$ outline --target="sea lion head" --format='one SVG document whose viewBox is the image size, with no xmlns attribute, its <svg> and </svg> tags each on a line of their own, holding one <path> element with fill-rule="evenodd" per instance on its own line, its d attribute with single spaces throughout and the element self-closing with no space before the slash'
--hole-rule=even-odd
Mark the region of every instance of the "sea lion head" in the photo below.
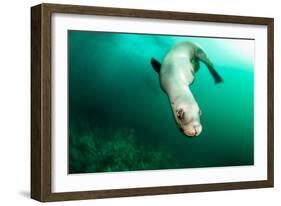
<svg viewBox="0 0 281 206">
<path fill-rule="evenodd" d="M 172 105 L 175 118 L 181 131 L 186 135 L 190 137 L 194 137 L 199 135 L 202 131 L 202 126 L 200 122 L 201 111 L 197 103 L 195 101 L 193 102 L 183 102 L 179 104 L 175 105 Z"/>
</svg>

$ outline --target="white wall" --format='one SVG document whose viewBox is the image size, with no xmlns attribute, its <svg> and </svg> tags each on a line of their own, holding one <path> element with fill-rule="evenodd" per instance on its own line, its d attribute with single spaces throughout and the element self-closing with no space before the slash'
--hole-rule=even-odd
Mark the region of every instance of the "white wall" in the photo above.
<svg viewBox="0 0 281 206">
<path fill-rule="evenodd" d="M 0 20 L 1 24 L 0 41 L 0 83 L 1 105 L 0 110 L 1 130 L 1 135 L 2 143 L 0 147 L 0 160 L 1 164 L 0 175 L 0 199 L 1 205 L 7 204 L 24 205 L 38 205 L 38 202 L 29 199 L 30 167 L 30 89 L 30 6 L 41 3 L 41 1 L 31 0 L 27 2 L 23 1 L 9 0 L 1 2 Z M 280 123 L 280 94 L 281 82 L 280 65 L 281 49 L 279 48 L 281 35 L 281 18 L 280 7 L 277 0 L 256 1 L 246 0 L 162 0 L 109 0 L 105 1 L 99 0 L 85 0 L 83 1 L 65 0 L 59 1 L 44 1 L 52 3 L 66 3 L 90 5 L 166 10 L 208 13 L 214 13 L 238 15 L 266 16 L 275 18 L 275 121 L 275 189 L 269 189 L 242 190 L 232 191 L 214 192 L 144 197 L 122 198 L 99 200 L 64 202 L 53 203 L 53 205 L 88 205 L 92 204 L 99 205 L 143 205 L 147 204 L 156 205 L 225 205 L 278 205 L 278 200 L 281 201 L 281 168 L 280 164 L 281 156 L 281 142 L 280 140 L 281 128 L 278 124 Z"/>
</svg>

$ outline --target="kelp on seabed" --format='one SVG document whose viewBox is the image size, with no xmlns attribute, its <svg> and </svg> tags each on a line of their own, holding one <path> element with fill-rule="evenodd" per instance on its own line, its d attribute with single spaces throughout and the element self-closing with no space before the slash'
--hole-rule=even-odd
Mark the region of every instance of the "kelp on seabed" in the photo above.
<svg viewBox="0 0 281 206">
<path fill-rule="evenodd" d="M 155 145 L 147 145 L 138 141 L 133 130 L 123 130 L 116 131 L 110 135 L 105 137 L 101 137 L 101 133 L 97 128 L 84 134 L 70 130 L 69 149 L 69 172 L 73 174 L 74 173 L 108 172 L 117 171 L 142 170 L 161 169 L 165 169 L 167 165 L 175 169 L 177 166 L 175 158 L 170 151 L 163 147 Z"/>
</svg>

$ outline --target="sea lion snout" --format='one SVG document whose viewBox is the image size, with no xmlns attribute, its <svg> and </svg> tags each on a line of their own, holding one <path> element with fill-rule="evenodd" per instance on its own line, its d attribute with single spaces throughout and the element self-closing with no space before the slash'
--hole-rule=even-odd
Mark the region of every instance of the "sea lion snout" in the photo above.
<svg viewBox="0 0 281 206">
<path fill-rule="evenodd" d="M 197 101 L 193 101 L 188 103 L 185 103 L 189 101 L 183 101 L 182 103 L 178 103 L 178 105 L 172 104 L 176 121 L 178 124 L 179 128 L 184 135 L 191 137 L 199 136 L 201 134 L 202 130 L 202 126 L 200 122 L 201 111 L 196 102 Z"/>
<path fill-rule="evenodd" d="M 193 137 L 200 135 L 200 134 L 202 131 L 202 127 L 200 123 L 196 122 L 197 123 L 190 123 L 186 126 L 185 126 L 182 128 L 181 128 L 184 134 L 188 136 Z"/>
</svg>

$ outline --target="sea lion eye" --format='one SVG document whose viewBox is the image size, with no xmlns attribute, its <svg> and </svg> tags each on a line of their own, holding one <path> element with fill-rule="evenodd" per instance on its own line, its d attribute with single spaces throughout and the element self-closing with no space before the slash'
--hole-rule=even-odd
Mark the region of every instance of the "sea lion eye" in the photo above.
<svg viewBox="0 0 281 206">
<path fill-rule="evenodd" d="M 184 113 L 183 108 L 182 110 L 181 108 L 177 110 L 176 113 L 177 117 L 179 120 L 183 120 L 184 118 Z"/>
</svg>

